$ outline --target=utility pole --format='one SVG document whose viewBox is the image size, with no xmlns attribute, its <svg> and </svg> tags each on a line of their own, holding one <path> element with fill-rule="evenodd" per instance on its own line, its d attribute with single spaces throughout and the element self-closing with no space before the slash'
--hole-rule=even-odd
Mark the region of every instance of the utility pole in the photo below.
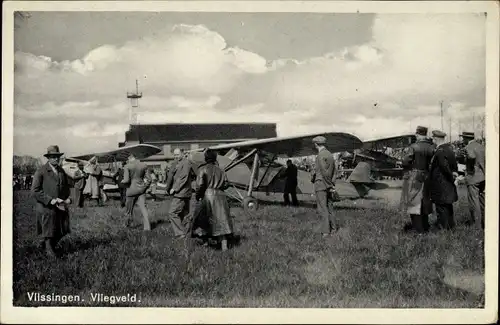
<svg viewBox="0 0 500 325">
<path fill-rule="evenodd" d="M 472 122 L 472 129 L 471 131 L 475 133 L 475 113 L 473 113 Z"/>
<path fill-rule="evenodd" d="M 443 102 L 441 99 L 440 103 L 440 107 L 441 121 L 441 130 L 444 130 L 443 115 Z"/>
<path fill-rule="evenodd" d="M 452 128 L 451 124 L 452 126 L 452 119 L 450 115 L 449 120 L 449 141 L 451 144 L 452 140 L 452 136 L 451 134 Z"/>
</svg>

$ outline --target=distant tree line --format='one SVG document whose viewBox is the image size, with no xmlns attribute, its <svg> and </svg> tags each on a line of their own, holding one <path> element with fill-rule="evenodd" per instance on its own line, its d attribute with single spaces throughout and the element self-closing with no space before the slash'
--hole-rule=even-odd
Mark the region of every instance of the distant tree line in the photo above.
<svg viewBox="0 0 500 325">
<path fill-rule="evenodd" d="M 18 156 L 14 155 L 13 160 L 13 174 L 16 175 L 30 175 L 34 174 L 38 167 L 40 167 L 42 164 L 41 160 L 33 157 L 31 156 Z"/>
</svg>

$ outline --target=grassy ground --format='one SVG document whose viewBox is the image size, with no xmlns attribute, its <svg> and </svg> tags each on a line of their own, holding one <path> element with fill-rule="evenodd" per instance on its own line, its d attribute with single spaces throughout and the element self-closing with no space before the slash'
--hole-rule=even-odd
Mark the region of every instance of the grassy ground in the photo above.
<svg viewBox="0 0 500 325">
<path fill-rule="evenodd" d="M 27 192 L 15 192 L 14 206 L 14 306 L 33 306 L 41 304 L 28 301 L 27 293 L 32 292 L 80 295 L 85 301 L 75 305 L 100 305 L 90 301 L 90 293 L 101 293 L 109 295 L 136 294 L 140 302 L 114 305 L 122 306 L 207 307 L 394 307 L 483 308 L 483 289 L 472 283 L 473 289 L 467 291 L 448 285 L 454 280 L 461 280 L 469 275 L 484 276 L 483 232 L 459 225 L 454 232 L 433 232 L 423 236 L 401 234 L 400 230 L 406 219 L 396 212 L 400 189 L 393 187 L 364 200 L 338 202 L 336 213 L 343 222 L 343 229 L 334 237 L 323 239 L 318 232 L 319 219 L 313 207 L 288 208 L 270 204 L 263 205 L 256 215 L 246 215 L 238 206 L 232 209 L 237 233 L 241 235 L 241 243 L 224 253 L 217 249 L 195 246 L 190 259 L 194 268 L 188 270 L 184 252 L 184 242 L 173 239 L 170 225 L 165 221 L 169 200 L 148 202 L 152 220 L 159 223 L 150 233 L 144 234 L 140 228 L 130 230 L 124 227 L 123 213 L 116 201 L 110 200 L 105 207 L 88 207 L 72 213 L 72 233 L 60 243 L 66 252 L 61 261 L 49 262 L 36 247 L 34 205 Z M 456 204 L 456 217 L 459 222 L 464 219 L 466 212 L 464 190 L 460 188 L 460 202 Z"/>
</svg>

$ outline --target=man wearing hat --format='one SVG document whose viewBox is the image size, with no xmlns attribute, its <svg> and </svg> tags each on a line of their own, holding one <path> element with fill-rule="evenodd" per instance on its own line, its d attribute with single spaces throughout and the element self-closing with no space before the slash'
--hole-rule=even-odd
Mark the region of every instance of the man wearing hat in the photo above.
<svg viewBox="0 0 500 325">
<path fill-rule="evenodd" d="M 84 172 L 84 163 L 82 162 L 78 162 L 78 168 L 75 173 L 74 180 L 74 204 L 78 207 L 82 208 L 84 204 L 84 197 L 83 193 L 86 183 L 86 179 L 88 178 L 88 174 Z"/>
<path fill-rule="evenodd" d="M 484 195 L 485 185 L 485 146 L 478 141 L 474 139 L 474 132 L 463 132 L 461 136 L 465 146 L 466 158 L 465 156 L 466 168 L 466 175 L 465 179 L 468 193 L 468 199 L 470 214 L 470 218 L 466 223 L 470 225 L 480 221 L 483 229 L 484 227 L 485 193 Z"/>
<path fill-rule="evenodd" d="M 67 205 L 71 203 L 70 194 L 70 189 L 68 181 L 68 177 L 60 165 L 60 159 L 63 154 L 59 150 L 57 145 L 48 146 L 47 152 L 44 156 L 48 159 L 47 163 L 38 168 L 34 175 L 32 187 L 32 192 L 36 201 L 37 233 L 42 239 L 41 246 L 45 248 L 47 255 L 52 258 L 56 257 L 55 247 L 60 240 L 66 235 L 70 233 L 69 216 Z"/>
<path fill-rule="evenodd" d="M 315 165 L 311 180 L 314 185 L 318 212 L 322 217 L 321 231 L 324 237 L 332 234 L 339 229 L 339 225 L 334 218 L 332 209 L 333 197 L 335 190 L 334 180 L 335 168 L 335 163 L 332 154 L 326 148 L 326 138 L 322 136 L 316 136 L 312 141 L 318 153 L 315 161 Z"/>
<path fill-rule="evenodd" d="M 453 229 L 455 225 L 454 218 L 453 205 L 458 199 L 457 189 L 455 185 L 455 180 L 458 175 L 458 167 L 454 152 L 451 144 L 445 142 L 446 133 L 436 130 L 432 132 L 433 140 L 437 147 L 432 158 L 431 163 L 429 177 L 429 192 L 431 200 L 435 205 L 437 216 L 437 224 L 439 228 L 448 229 Z"/>
<path fill-rule="evenodd" d="M 404 213 L 410 214 L 411 222 L 405 225 L 404 230 L 407 231 L 414 230 L 420 233 L 427 232 L 429 228 L 428 216 L 432 211 L 432 203 L 428 194 L 428 172 L 431 160 L 434 152 L 435 146 L 427 136 L 428 128 L 419 125 L 416 130 L 416 142 L 411 144 L 406 150 L 402 161 L 402 167 L 406 170 L 405 181 L 403 188 L 401 200 L 401 205 Z"/>
</svg>

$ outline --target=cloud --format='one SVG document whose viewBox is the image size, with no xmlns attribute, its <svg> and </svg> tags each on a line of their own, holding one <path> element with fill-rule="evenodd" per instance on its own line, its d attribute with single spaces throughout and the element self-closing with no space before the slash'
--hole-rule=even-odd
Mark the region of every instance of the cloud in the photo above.
<svg viewBox="0 0 500 325">
<path fill-rule="evenodd" d="M 143 97 L 137 110 L 139 122 L 276 122 L 281 136 L 322 130 L 351 132 L 365 139 L 408 132 L 418 124 L 440 129 L 440 100 L 445 102 L 446 121 L 450 115 L 464 120 L 473 111 L 480 113 L 485 104 L 485 21 L 483 16 L 470 14 L 386 14 L 376 16 L 372 26 L 372 38 L 370 42 L 331 51 L 320 56 L 301 60 L 291 57 L 271 61 L 246 49 L 229 46 L 222 35 L 200 25 L 178 25 L 156 33 L 157 37 L 131 41 L 121 45 L 106 45 L 95 49 L 79 60 L 56 62 L 47 57 L 18 52 L 15 56 L 15 112 L 16 136 L 28 143 L 35 131 L 46 136 L 38 138 L 64 141 L 70 146 L 86 137 L 104 137 L 100 144 L 94 146 L 96 151 L 116 147 L 116 142 L 123 140 L 123 131 L 128 123 L 128 102 L 125 93 L 134 89 L 134 79 L 139 78 Z M 35 150 L 32 142 L 22 146 L 24 150 Z"/>
</svg>

